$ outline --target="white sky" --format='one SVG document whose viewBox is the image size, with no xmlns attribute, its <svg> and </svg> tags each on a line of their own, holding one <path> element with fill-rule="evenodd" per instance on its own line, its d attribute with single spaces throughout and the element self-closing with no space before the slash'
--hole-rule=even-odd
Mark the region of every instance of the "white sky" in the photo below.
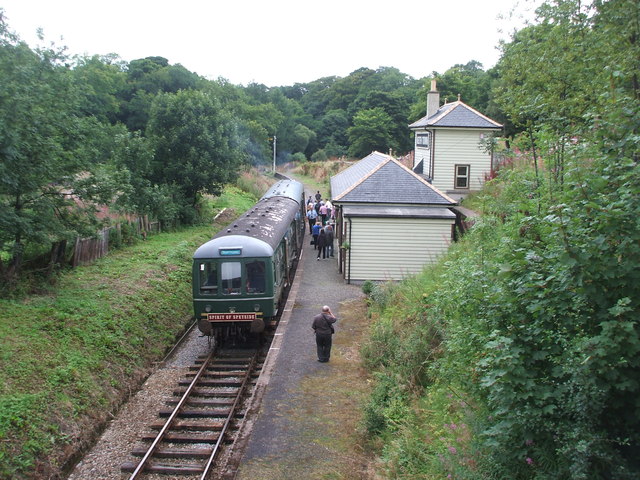
<svg viewBox="0 0 640 480">
<path fill-rule="evenodd" d="M 39 43 L 35 31 L 41 26 L 46 42 L 68 47 L 71 54 L 99 54 L 116 53 L 125 61 L 152 56 L 166 57 L 171 65 L 179 63 L 189 70 L 212 80 L 222 76 L 234 84 L 260 83 L 270 86 L 292 85 L 334 75 L 344 77 L 358 68 L 394 67 L 415 78 L 427 76 L 434 70 L 442 73 L 455 64 L 479 60 L 487 70 L 499 59 L 498 41 L 522 26 L 522 16 L 509 19 L 511 9 L 532 19 L 533 6 L 540 0 L 386 0 L 319 0 L 312 3 L 304 0 L 186 0 L 169 2 L 165 0 L 0 0 L 9 28 L 33 47 Z"/>
</svg>

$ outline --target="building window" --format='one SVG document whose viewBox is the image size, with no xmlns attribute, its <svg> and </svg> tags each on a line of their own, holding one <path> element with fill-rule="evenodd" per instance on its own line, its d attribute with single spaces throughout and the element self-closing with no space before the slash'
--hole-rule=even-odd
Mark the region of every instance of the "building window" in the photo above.
<svg viewBox="0 0 640 480">
<path fill-rule="evenodd" d="M 426 148 L 430 148 L 430 132 L 426 132 L 424 133 L 420 133 L 416 134 L 416 146 Z"/>
<path fill-rule="evenodd" d="M 469 187 L 470 169 L 470 165 L 455 165 L 455 189 L 468 189 Z"/>
</svg>

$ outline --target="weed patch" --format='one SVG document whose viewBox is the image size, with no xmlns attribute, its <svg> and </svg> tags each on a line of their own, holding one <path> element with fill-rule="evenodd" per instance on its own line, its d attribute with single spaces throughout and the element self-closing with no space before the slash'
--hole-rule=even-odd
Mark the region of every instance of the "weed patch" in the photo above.
<svg viewBox="0 0 640 480">
<path fill-rule="evenodd" d="M 291 423 L 290 429 L 297 441 L 287 441 L 287 449 L 281 456 L 243 464 L 240 477 L 259 480 L 279 478 L 288 479 L 301 478 L 354 480 L 372 477 L 368 444 L 362 426 L 362 407 L 370 388 L 370 381 L 360 362 L 359 347 L 367 329 L 366 308 L 362 300 L 343 303 L 340 308 L 340 332 L 335 336 L 328 376 L 325 369 L 307 377 L 295 391 L 291 391 L 288 397 L 293 399 L 287 410 L 287 421 Z"/>
</svg>

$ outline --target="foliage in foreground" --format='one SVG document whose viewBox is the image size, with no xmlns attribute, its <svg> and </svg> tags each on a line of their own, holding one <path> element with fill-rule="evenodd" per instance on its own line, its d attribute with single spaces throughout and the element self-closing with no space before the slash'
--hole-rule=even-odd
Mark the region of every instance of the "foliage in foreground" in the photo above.
<svg viewBox="0 0 640 480">
<path fill-rule="evenodd" d="M 523 138 L 531 153 L 531 161 L 505 168 L 474 202 L 484 215 L 464 240 L 453 247 L 441 264 L 396 287 L 378 286 L 371 289 L 372 310 L 377 317 L 368 351 L 369 366 L 376 368 L 379 380 L 367 415 L 368 430 L 381 438 L 389 478 L 542 479 L 631 479 L 640 476 L 640 307 L 640 92 L 632 59 L 640 58 L 636 37 L 639 14 L 635 2 L 595 2 L 586 8 L 580 1 L 546 2 L 541 12 L 544 22 L 518 34 L 500 63 L 503 100 L 520 102 L 510 118 L 525 128 Z M 567 50 L 557 40 L 571 38 L 585 55 L 571 65 L 571 75 L 558 77 L 550 64 L 547 78 L 559 82 L 542 93 L 536 77 L 518 73 L 541 48 Z M 608 76 L 610 88 L 586 106 L 571 101 L 594 86 L 581 84 L 594 69 L 593 62 L 599 62 L 603 81 Z M 555 99 L 563 79 L 577 82 Z"/>
<path fill-rule="evenodd" d="M 370 295 L 373 311 L 379 312 L 367 350 L 370 366 L 377 368 L 379 381 L 367 413 L 368 429 L 388 440 L 385 450 L 391 469 L 403 474 L 449 472 L 460 478 L 486 478 L 490 471 L 497 478 L 637 478 L 640 468 L 637 462 L 640 443 L 640 334 L 636 320 L 640 309 L 640 280 L 637 266 L 640 262 L 640 166 L 623 158 L 612 164 L 608 158 L 590 166 L 594 175 L 567 194 L 566 202 L 548 206 L 541 216 L 514 215 L 504 220 L 487 213 L 468 236 L 436 267 L 398 286 L 374 286 Z M 525 171 L 502 173 L 524 193 L 528 184 Z M 486 208 L 502 208 L 503 196 L 486 197 Z M 450 426 L 466 424 L 465 436 L 473 430 L 473 442 Z M 419 440 L 422 450 L 410 445 Z"/>
</svg>

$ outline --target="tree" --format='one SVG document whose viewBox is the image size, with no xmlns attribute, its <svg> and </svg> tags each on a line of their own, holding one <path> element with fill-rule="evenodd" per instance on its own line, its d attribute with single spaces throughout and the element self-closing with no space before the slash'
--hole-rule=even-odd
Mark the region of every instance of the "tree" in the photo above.
<svg viewBox="0 0 640 480">
<path fill-rule="evenodd" d="M 340 146 L 346 150 L 348 143 L 347 130 L 349 126 L 349 118 L 347 114 L 344 110 L 330 110 L 322 118 L 321 124 L 318 131 L 319 143 L 322 148 L 329 144 Z"/>
<path fill-rule="evenodd" d="M 369 90 L 358 96 L 350 106 L 350 111 L 361 111 L 376 108 L 380 108 L 388 114 L 392 121 L 393 125 L 391 133 L 393 139 L 393 143 L 404 153 L 412 149 L 413 143 L 407 127 L 409 123 L 408 118 L 410 103 L 399 90 L 394 90 L 389 93 L 378 90 Z"/>
<path fill-rule="evenodd" d="M 363 86 L 371 76 L 375 75 L 375 71 L 368 68 L 361 68 L 350 73 L 347 77 L 337 80 L 331 89 L 327 107 L 328 110 L 341 109 L 347 111 L 350 105 L 362 91 Z"/>
<path fill-rule="evenodd" d="M 124 70 L 124 65 L 113 56 L 102 57 L 95 55 L 91 57 L 78 57 L 72 72 L 75 85 L 80 95 L 79 109 L 87 116 L 94 116 L 104 122 L 116 123 L 121 106 L 119 95 L 125 86 L 126 76 Z"/>
<path fill-rule="evenodd" d="M 158 93 L 165 92 L 175 93 L 180 90 L 201 88 L 205 82 L 197 75 L 189 71 L 179 64 L 169 66 L 168 59 L 161 57 L 145 57 L 147 58 L 134 60 L 129 63 L 127 69 L 127 84 L 121 94 L 122 102 L 123 103 L 119 119 L 132 131 L 140 130 L 144 132 L 149 118 L 149 112 L 154 98 Z"/>
<path fill-rule="evenodd" d="M 478 356 L 487 417 L 482 437 L 492 456 L 491 468 L 498 476 L 510 478 L 637 478 L 639 474 L 640 420 L 636 414 L 640 409 L 640 298 L 638 266 L 640 260 L 640 93 L 637 64 L 640 59 L 640 13 L 637 2 L 584 2 L 567 0 L 544 3 L 538 11 L 540 23 L 516 33 L 498 67 L 502 75 L 499 93 L 505 110 L 525 131 L 533 146 L 543 147 L 540 157 L 547 160 L 539 175 L 549 172 L 549 185 L 562 187 L 537 201 L 538 213 L 519 214 L 508 223 L 515 233 L 503 243 L 506 251 L 497 257 L 495 278 L 485 281 L 495 295 L 481 326 L 492 331 Z M 521 188 L 524 202 L 530 189 Z M 529 454 L 530 466 L 522 461 Z"/>
<path fill-rule="evenodd" d="M 563 1 L 556 4 L 546 3 L 539 8 L 540 23 L 525 28 L 515 33 L 511 42 L 502 44 L 502 56 L 496 68 L 499 77 L 493 88 L 494 101 L 520 133 L 525 132 L 536 169 L 546 165 L 550 174 L 551 194 L 563 184 L 566 150 L 572 136 L 578 134 L 578 130 L 587 125 L 585 115 L 598 101 L 600 85 L 592 80 L 601 76 L 601 60 L 596 55 L 593 32 L 590 25 L 590 7 L 579 2 Z M 539 177 L 537 182 L 540 187 L 543 180 Z"/>
<path fill-rule="evenodd" d="M 392 118 L 380 107 L 360 111 L 354 117 L 353 122 L 353 126 L 348 129 L 348 135 L 351 144 L 349 148 L 349 154 L 353 156 L 362 158 L 370 153 L 374 150 L 385 152 L 389 149 L 395 149 L 396 145 L 393 139 L 393 130 L 394 126 Z"/>
<path fill-rule="evenodd" d="M 0 272 L 6 280 L 14 280 L 21 269 L 25 250 L 32 245 L 46 250 L 52 242 L 95 233 L 95 221 L 92 202 L 106 199 L 110 194 L 94 183 L 95 151 L 86 141 L 95 131 L 96 122 L 90 117 L 80 116 L 77 102 L 80 97 L 67 66 L 68 60 L 63 50 L 47 49 L 34 51 L 9 33 L 0 17 L 0 162 Z M 9 259 L 7 266 L 2 259 L 6 254 Z"/>
<path fill-rule="evenodd" d="M 193 220 L 192 210 L 197 204 L 201 193 L 219 194 L 224 184 L 234 179 L 241 159 L 236 125 L 228 112 L 222 109 L 217 99 L 205 92 L 194 90 L 183 90 L 174 94 L 168 93 L 159 94 L 153 101 L 147 134 L 154 145 L 155 155 L 152 167 L 151 181 L 155 184 L 168 186 L 174 189 L 174 199 L 183 205 L 181 219 L 186 222 Z"/>
<path fill-rule="evenodd" d="M 293 152 L 299 152 L 304 153 L 307 148 L 312 140 L 316 139 L 316 134 L 310 129 L 304 125 L 299 124 L 294 127 L 293 138 L 291 143 L 293 147 Z"/>
</svg>

